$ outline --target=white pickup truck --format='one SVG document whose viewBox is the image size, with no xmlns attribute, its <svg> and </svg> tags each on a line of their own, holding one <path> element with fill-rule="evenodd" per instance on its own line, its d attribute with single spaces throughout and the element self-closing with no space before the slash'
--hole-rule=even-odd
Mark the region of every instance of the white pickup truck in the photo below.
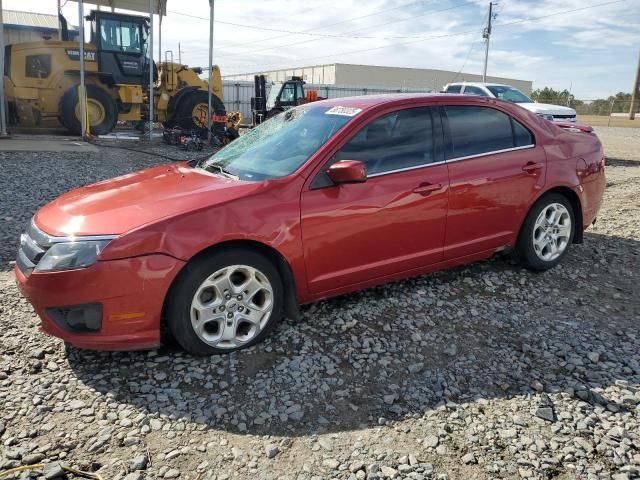
<svg viewBox="0 0 640 480">
<path fill-rule="evenodd" d="M 516 103 L 524 108 L 549 120 L 568 122 L 576 122 L 576 111 L 568 107 L 534 102 L 533 100 L 517 89 L 508 85 L 491 83 L 471 82 L 460 82 L 458 83 L 448 83 L 443 89 L 443 93 L 458 93 L 462 94 L 483 96 L 496 98 Z"/>
</svg>

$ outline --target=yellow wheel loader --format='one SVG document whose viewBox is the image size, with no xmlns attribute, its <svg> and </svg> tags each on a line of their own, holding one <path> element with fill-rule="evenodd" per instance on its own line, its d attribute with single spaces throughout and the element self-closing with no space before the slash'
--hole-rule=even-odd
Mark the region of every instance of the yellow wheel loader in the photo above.
<svg viewBox="0 0 640 480">
<path fill-rule="evenodd" d="M 151 47 L 148 42 L 149 19 L 145 17 L 95 10 L 87 17 L 91 24 L 90 42 L 84 46 L 87 113 L 91 133 L 101 135 L 111 132 L 118 121 L 149 121 L 148 100 L 149 68 L 154 70 L 154 109 L 152 119 L 168 127 L 177 126 L 187 129 L 206 128 L 208 116 L 208 83 L 198 76 L 203 70 L 171 62 L 150 63 L 148 51 Z M 6 46 L 4 81 L 9 110 L 9 123 L 21 126 L 39 126 L 49 119 L 56 119 L 72 133 L 79 134 L 81 129 L 79 94 L 80 77 L 79 46 L 78 42 L 45 40 Z M 214 135 L 224 136 L 226 117 L 221 76 L 218 66 L 214 66 L 212 74 L 212 111 Z M 63 40 L 66 29 L 63 21 Z"/>
</svg>

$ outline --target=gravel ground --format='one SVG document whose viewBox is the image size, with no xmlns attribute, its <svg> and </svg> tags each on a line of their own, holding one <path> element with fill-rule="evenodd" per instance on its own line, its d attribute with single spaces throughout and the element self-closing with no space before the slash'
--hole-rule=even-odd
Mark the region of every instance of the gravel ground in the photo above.
<svg viewBox="0 0 640 480">
<path fill-rule="evenodd" d="M 243 352 L 205 359 L 188 357 L 171 344 L 157 351 L 133 353 L 99 353 L 68 349 L 58 340 L 38 333 L 38 319 L 14 286 L 8 263 L 14 256 L 17 236 L 37 207 L 71 187 L 167 161 L 110 148 L 88 156 L 0 153 L 1 174 L 0 311 L 0 469 L 38 462 L 58 462 L 100 472 L 105 478 L 258 479 L 456 479 L 487 478 L 628 479 L 640 477 L 640 304 L 637 287 L 640 270 L 640 129 L 598 128 L 609 155 L 607 196 L 596 226 L 587 232 L 584 245 L 575 245 L 563 264 L 548 273 L 534 274 L 500 258 L 376 288 L 305 307 L 301 322 L 283 322 L 266 342 Z M 177 149 L 161 149 L 165 154 L 179 156 Z"/>
</svg>

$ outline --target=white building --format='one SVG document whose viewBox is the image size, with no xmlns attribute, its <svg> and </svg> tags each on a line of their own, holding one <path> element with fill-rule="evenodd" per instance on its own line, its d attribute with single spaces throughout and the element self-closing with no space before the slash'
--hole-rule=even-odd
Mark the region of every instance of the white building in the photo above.
<svg viewBox="0 0 640 480">
<path fill-rule="evenodd" d="M 4 42 L 5 45 L 28 42 L 42 41 L 47 39 L 58 40 L 58 16 L 46 14 L 9 10 L 2 9 L 3 20 Z M 79 34 L 76 26 L 68 25 L 69 34 L 71 39 L 77 39 Z"/>
<path fill-rule="evenodd" d="M 223 76 L 223 80 L 244 81 L 253 81 L 254 75 L 265 74 L 272 82 L 283 81 L 293 76 L 301 76 L 307 83 L 331 85 L 370 86 L 372 87 L 422 89 L 428 88 L 439 92 L 445 84 L 455 81 L 482 81 L 481 75 L 441 70 L 395 67 L 334 63 L 332 64 L 319 65 Z M 529 95 L 532 90 L 532 81 L 491 76 L 487 76 L 487 82 L 509 84 Z"/>
</svg>

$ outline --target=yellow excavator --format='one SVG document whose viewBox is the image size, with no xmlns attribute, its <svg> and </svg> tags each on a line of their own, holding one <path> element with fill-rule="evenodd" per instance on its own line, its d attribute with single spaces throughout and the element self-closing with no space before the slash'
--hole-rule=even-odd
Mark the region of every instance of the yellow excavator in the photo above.
<svg viewBox="0 0 640 480">
<path fill-rule="evenodd" d="M 149 120 L 148 95 L 149 68 L 153 71 L 155 85 L 152 119 L 168 127 L 180 127 L 186 129 L 206 129 L 208 121 L 208 83 L 198 76 L 203 70 L 171 62 L 156 63 L 149 60 L 149 19 L 145 17 L 95 10 L 86 17 L 91 23 L 91 41 L 84 48 L 87 116 L 91 134 L 103 135 L 111 132 L 119 121 L 130 121 L 140 125 Z M 9 110 L 9 123 L 21 126 L 41 126 L 45 120 L 56 119 L 73 134 L 80 134 L 81 120 L 79 97 L 80 73 L 80 51 L 78 42 L 68 41 L 66 22 L 62 17 L 62 41 L 47 40 L 6 46 L 4 81 Z M 212 102 L 213 134 L 224 137 L 227 118 L 223 100 L 222 82 L 219 68 L 214 65 L 212 73 Z"/>
</svg>

